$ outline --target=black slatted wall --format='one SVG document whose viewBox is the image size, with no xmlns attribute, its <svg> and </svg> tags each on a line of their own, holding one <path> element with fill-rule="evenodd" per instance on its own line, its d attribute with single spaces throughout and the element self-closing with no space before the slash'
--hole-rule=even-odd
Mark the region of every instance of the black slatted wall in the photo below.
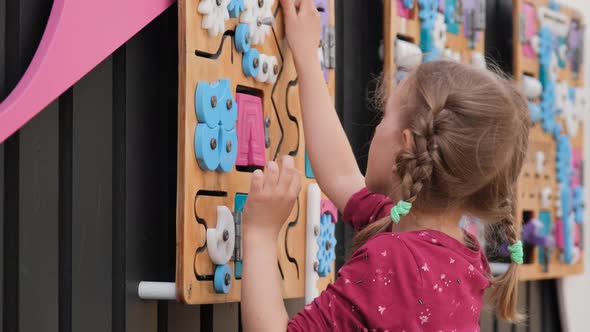
<svg viewBox="0 0 590 332">
<path fill-rule="evenodd" d="M 173 302 L 140 301 L 135 291 L 140 280 L 172 281 L 174 277 L 177 105 L 177 9 L 174 5 L 100 64 L 0 146 L 0 296 L 0 313 L 2 331 L 12 332 L 129 331 L 240 331 L 238 304 L 185 306 Z M 367 1 L 337 1 L 337 108 L 363 169 L 377 114 L 369 107 L 368 98 L 373 80 L 381 70 L 378 49 L 382 36 L 381 0 Z M 52 4 L 51 0 L 0 0 L 0 99 L 4 98 L 16 84 L 28 66 L 42 35 Z M 555 314 L 542 316 L 541 312 L 556 313 L 554 282 L 523 283 L 523 304 L 529 303 L 532 311 L 529 327 L 514 327 L 496 322 L 486 313 L 482 319 L 482 331 L 557 331 Z M 338 266 L 350 253 L 351 229 L 339 225 Z M 287 300 L 291 313 L 301 308 L 301 300 Z"/>
</svg>

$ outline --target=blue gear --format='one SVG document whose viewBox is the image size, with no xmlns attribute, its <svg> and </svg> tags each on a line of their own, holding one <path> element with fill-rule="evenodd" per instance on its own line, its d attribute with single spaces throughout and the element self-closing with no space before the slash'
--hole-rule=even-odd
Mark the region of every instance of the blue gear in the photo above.
<svg viewBox="0 0 590 332">
<path fill-rule="evenodd" d="M 229 13 L 231 18 L 237 18 L 241 12 L 245 10 L 244 0 L 231 0 L 227 7 Z"/>
<path fill-rule="evenodd" d="M 323 214 L 320 219 L 320 232 L 317 241 L 319 248 L 317 255 L 317 258 L 319 263 L 317 271 L 320 277 L 326 277 L 332 270 L 332 265 L 335 259 L 335 247 L 337 242 L 334 236 L 335 225 L 332 221 L 332 216 L 328 214 Z"/>
</svg>

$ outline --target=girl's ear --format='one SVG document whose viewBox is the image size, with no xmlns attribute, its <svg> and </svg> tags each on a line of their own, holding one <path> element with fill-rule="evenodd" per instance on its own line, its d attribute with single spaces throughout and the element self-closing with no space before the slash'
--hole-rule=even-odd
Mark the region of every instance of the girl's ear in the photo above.
<svg viewBox="0 0 590 332">
<path fill-rule="evenodd" d="M 411 129 L 404 129 L 402 133 L 403 138 L 403 142 L 405 150 L 410 151 L 414 143 L 413 136 Z"/>
</svg>

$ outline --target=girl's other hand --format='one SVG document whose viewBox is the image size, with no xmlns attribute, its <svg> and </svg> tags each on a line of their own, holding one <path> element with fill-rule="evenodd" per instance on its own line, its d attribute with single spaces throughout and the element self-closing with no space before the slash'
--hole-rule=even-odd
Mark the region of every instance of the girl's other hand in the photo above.
<svg viewBox="0 0 590 332">
<path fill-rule="evenodd" d="M 282 163 L 282 167 L 279 171 L 279 166 L 273 161 L 268 163 L 264 173 L 257 169 L 252 175 L 251 185 L 243 215 L 243 226 L 244 232 L 249 232 L 262 233 L 268 236 L 276 237 L 290 214 L 301 189 L 301 174 L 295 167 L 293 158 L 289 156 L 285 156 L 281 158 Z"/>
<path fill-rule="evenodd" d="M 288 42 L 296 62 L 311 57 L 317 58 L 317 51 L 320 41 L 321 27 L 320 16 L 315 5 L 313 0 L 280 0 L 283 11 L 285 25 L 285 29 Z"/>
</svg>

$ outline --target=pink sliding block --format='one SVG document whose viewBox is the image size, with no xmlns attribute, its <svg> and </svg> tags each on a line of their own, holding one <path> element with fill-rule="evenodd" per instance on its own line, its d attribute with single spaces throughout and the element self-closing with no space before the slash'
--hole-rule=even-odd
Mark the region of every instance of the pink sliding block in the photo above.
<svg viewBox="0 0 590 332">
<path fill-rule="evenodd" d="M 320 211 L 320 215 L 328 214 L 332 216 L 332 222 L 335 223 L 338 221 L 338 211 L 336 206 L 328 199 L 323 199 L 321 200 Z"/>
<path fill-rule="evenodd" d="M 253 166 L 264 167 L 266 163 L 265 141 L 264 130 L 262 100 L 260 97 L 241 93 L 236 93 L 236 101 L 238 105 L 238 119 L 237 123 L 238 147 L 238 154 L 236 162 L 236 166 Z"/>
<path fill-rule="evenodd" d="M 522 15 L 524 15 L 524 31 L 526 39 L 530 41 L 533 36 L 537 35 L 537 23 L 536 10 L 534 6 L 528 3 L 522 3 Z M 523 55 L 528 58 L 536 58 L 537 54 L 529 42 L 526 44 L 522 44 Z"/>
<path fill-rule="evenodd" d="M 27 70 L 15 88 L 0 105 L 0 143 L 17 130 L 115 50 L 170 6 L 175 0 L 54 0 L 46 28 L 37 50 Z"/>
<path fill-rule="evenodd" d="M 410 14 L 411 10 L 405 7 L 403 3 L 403 0 L 397 0 L 397 15 L 400 17 L 406 18 L 410 18 Z"/>
</svg>

